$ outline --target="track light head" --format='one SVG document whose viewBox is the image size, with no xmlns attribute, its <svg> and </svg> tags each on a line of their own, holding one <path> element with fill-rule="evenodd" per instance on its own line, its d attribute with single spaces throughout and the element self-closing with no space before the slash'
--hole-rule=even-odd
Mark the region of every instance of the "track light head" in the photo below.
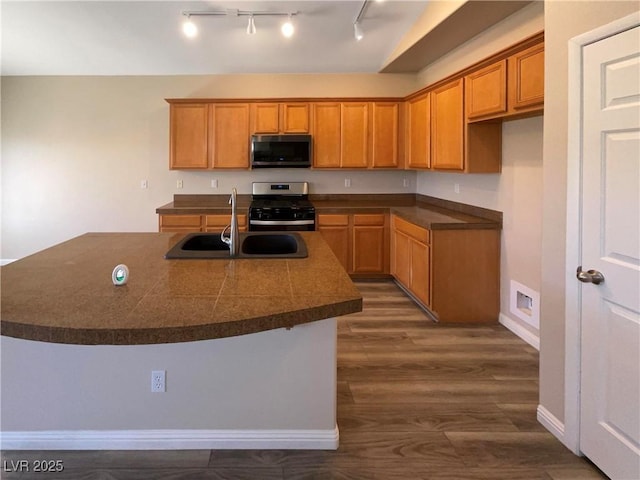
<svg viewBox="0 0 640 480">
<path fill-rule="evenodd" d="M 250 15 L 248 22 L 246 33 L 249 35 L 253 35 L 256 33 L 256 29 L 253 15 Z"/>
<path fill-rule="evenodd" d="M 359 22 L 355 22 L 354 25 L 354 36 L 357 41 L 361 41 L 364 36 L 364 34 Z"/>
<path fill-rule="evenodd" d="M 198 32 L 197 26 L 192 21 L 188 15 L 187 18 L 183 24 L 182 29 L 183 27 L 183 32 L 187 37 L 192 38 L 196 36 Z"/>
<path fill-rule="evenodd" d="M 291 37 L 294 33 L 295 29 L 292 22 L 292 16 L 290 13 L 288 16 L 288 20 L 282 25 L 281 30 L 282 34 L 287 38 Z"/>
</svg>

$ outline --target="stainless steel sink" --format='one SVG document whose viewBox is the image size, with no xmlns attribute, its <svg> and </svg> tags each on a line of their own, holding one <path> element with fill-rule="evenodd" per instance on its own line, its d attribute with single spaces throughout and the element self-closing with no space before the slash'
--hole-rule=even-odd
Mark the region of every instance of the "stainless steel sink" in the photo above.
<svg viewBox="0 0 640 480">
<path fill-rule="evenodd" d="M 240 258 L 306 258 L 308 254 L 305 242 L 299 234 L 295 233 L 265 232 L 241 232 L 239 254 L 235 257 L 230 257 L 229 246 L 220 240 L 220 233 L 192 233 L 188 234 L 169 250 L 165 255 L 165 259 L 217 259 Z"/>
</svg>

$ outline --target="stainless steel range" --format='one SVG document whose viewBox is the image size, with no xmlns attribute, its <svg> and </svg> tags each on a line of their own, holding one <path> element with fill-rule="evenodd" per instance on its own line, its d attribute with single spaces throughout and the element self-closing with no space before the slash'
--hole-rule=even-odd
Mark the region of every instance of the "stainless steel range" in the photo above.
<svg viewBox="0 0 640 480">
<path fill-rule="evenodd" d="M 249 209 L 249 231 L 315 231 L 315 208 L 308 198 L 309 186 L 307 182 L 269 183 L 265 182 L 253 182 L 252 187 L 252 202 Z"/>
</svg>

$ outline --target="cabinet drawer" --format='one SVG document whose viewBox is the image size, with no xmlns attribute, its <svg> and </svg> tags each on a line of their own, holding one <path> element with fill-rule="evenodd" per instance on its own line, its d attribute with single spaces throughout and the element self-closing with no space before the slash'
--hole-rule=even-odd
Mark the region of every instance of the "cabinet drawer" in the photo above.
<svg viewBox="0 0 640 480">
<path fill-rule="evenodd" d="M 354 226 L 384 226 L 385 222 L 385 214 L 354 214 Z"/>
<path fill-rule="evenodd" d="M 407 221 L 395 216 L 393 220 L 394 226 L 395 229 L 417 240 L 422 243 L 429 244 L 430 238 L 430 234 L 429 230 L 425 229 Z"/>
<path fill-rule="evenodd" d="M 223 228 L 230 224 L 231 218 L 231 214 L 215 214 L 211 215 L 205 215 L 205 227 L 218 227 Z M 247 217 L 243 214 L 237 215 L 238 222 L 238 226 L 242 227 L 246 226 Z"/>
<path fill-rule="evenodd" d="M 318 217 L 318 222 L 319 226 L 349 226 L 349 214 L 319 214 Z"/>
<path fill-rule="evenodd" d="M 187 228 L 191 227 L 200 228 L 201 224 L 201 215 L 160 215 L 160 227 L 182 227 Z"/>
</svg>

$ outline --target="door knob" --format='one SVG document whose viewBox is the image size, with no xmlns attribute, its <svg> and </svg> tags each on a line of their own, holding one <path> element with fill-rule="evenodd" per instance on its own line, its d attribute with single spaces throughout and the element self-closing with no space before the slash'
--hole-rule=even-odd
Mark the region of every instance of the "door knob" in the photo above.
<svg viewBox="0 0 640 480">
<path fill-rule="evenodd" d="M 580 281 L 584 283 L 592 283 L 596 285 L 604 282 L 604 277 L 602 273 L 596 270 L 592 270 L 584 271 L 582 270 L 582 266 L 578 266 L 576 274 L 576 278 Z"/>
</svg>

